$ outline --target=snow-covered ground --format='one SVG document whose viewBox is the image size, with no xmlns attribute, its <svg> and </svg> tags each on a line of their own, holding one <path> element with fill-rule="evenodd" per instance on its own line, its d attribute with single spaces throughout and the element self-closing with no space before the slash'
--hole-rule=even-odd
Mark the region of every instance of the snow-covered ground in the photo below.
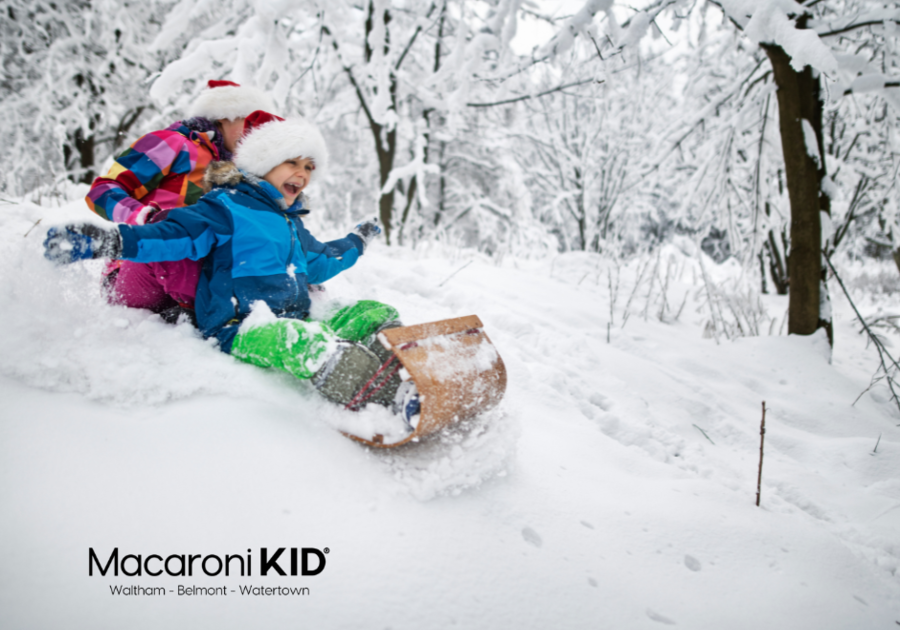
<svg viewBox="0 0 900 630">
<path fill-rule="evenodd" d="M 501 406 L 483 417 L 417 444 L 384 451 L 362 447 L 334 430 L 349 414 L 319 399 L 307 384 L 235 361 L 200 339 L 188 325 L 170 326 L 146 312 L 108 306 L 98 296 L 98 262 L 55 269 L 40 256 L 46 225 L 88 215 L 79 201 L 61 208 L 22 203 L 0 205 L 0 628 L 79 628 L 648 628 L 887 629 L 900 622 L 900 416 L 880 383 L 861 397 L 877 364 L 836 285 L 831 288 L 837 320 L 833 361 L 825 339 L 776 336 L 787 306 L 784 297 L 766 296 L 764 335 L 730 341 L 703 333 L 707 314 L 700 263 L 671 246 L 662 252 L 655 290 L 646 277 L 634 292 L 638 263 L 618 269 L 598 255 L 568 254 L 546 260 L 506 259 L 498 262 L 446 246 L 415 250 L 374 246 L 356 267 L 328 284 L 328 297 L 337 300 L 376 298 L 397 306 L 407 324 L 478 313 L 508 369 L 510 386 Z M 125 554 L 254 554 L 250 577 L 88 576 L 89 548 L 106 560 L 115 548 Z M 261 548 L 328 548 L 326 568 L 316 576 L 260 576 L 256 563 Z M 762 401 L 768 410 L 761 507 L 755 506 Z M 239 587 L 308 587 L 307 595 L 241 596 Z M 177 596 L 178 586 L 226 587 L 226 596 Z M 111 595 L 115 586 L 165 587 L 166 595 Z M 716 286 L 735 269 L 706 262 L 704 268 Z M 897 307 L 897 294 L 863 300 L 869 309 Z"/>
</svg>

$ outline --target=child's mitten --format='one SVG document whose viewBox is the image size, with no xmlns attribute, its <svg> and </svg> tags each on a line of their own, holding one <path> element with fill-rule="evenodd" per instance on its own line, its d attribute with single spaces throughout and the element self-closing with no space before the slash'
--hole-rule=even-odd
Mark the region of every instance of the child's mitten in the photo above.
<svg viewBox="0 0 900 630">
<path fill-rule="evenodd" d="M 358 224 L 354 229 L 352 233 L 357 235 L 363 241 L 363 251 L 374 238 L 382 232 L 382 231 L 376 220 L 371 220 Z"/>
<path fill-rule="evenodd" d="M 53 227 L 48 230 L 46 239 L 43 244 L 45 249 L 44 254 L 45 258 L 57 264 L 70 264 L 76 261 L 104 257 L 116 258 L 121 255 L 122 245 L 121 236 L 117 228 L 107 229 L 91 224 L 76 224 L 65 226 L 61 228 Z"/>
</svg>

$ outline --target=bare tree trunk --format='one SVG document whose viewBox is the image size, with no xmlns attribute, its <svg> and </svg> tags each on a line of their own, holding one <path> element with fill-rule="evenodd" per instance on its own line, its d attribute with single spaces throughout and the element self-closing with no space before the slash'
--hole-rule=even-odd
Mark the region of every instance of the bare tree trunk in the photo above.
<svg viewBox="0 0 900 630">
<path fill-rule="evenodd" d="M 578 225 L 580 241 L 580 249 L 583 251 L 588 251 L 589 247 L 587 231 L 587 223 L 586 210 L 584 202 L 584 195 L 582 173 L 580 167 L 574 167 L 574 180 L 573 184 L 577 191 L 574 202 L 575 202 L 576 214 L 578 218 Z"/>
<path fill-rule="evenodd" d="M 348 65 L 346 61 L 342 60 L 344 70 L 356 93 L 371 130 L 379 163 L 380 185 L 382 189 L 388 179 L 393 166 L 396 150 L 396 127 L 385 132 L 384 125 L 376 121 L 369 107 L 362 87 L 355 77 L 352 65 Z M 384 228 L 386 244 L 390 244 L 395 187 L 381 195 L 379 199 L 379 216 Z M 365 63 L 369 63 L 374 52 L 369 39 L 374 27 L 374 4 L 370 2 L 368 18 L 365 24 Z M 390 76 L 390 94 L 393 107 L 396 109 L 396 75 L 392 72 Z M 386 10 L 384 14 L 385 32 L 385 41 L 382 43 L 386 52 L 389 46 L 389 35 L 387 27 L 390 21 L 390 14 Z M 341 49 L 336 38 L 332 40 L 332 46 L 340 55 Z M 332 35 L 329 28 L 322 25 L 322 32 L 328 36 Z"/>
<path fill-rule="evenodd" d="M 437 210 L 434 216 L 434 226 L 437 227 L 445 210 L 445 198 L 446 186 L 444 156 L 447 143 L 443 140 L 439 140 L 439 153 L 437 163 L 439 170 L 439 178 Z M 444 29 L 446 14 L 446 0 L 443 1 L 438 26 L 438 31 L 435 44 L 433 72 L 437 73 L 441 67 L 442 47 L 442 42 L 444 35 Z M 430 109 L 425 112 L 426 123 L 429 130 L 425 149 L 427 156 L 431 140 L 431 120 L 430 115 L 432 111 Z"/>
<path fill-rule="evenodd" d="M 383 126 L 372 121 L 370 123 L 374 138 L 379 161 L 380 181 L 381 188 L 385 185 L 393 168 L 396 151 L 396 127 L 386 133 L 387 147 L 382 146 L 382 132 Z M 391 188 L 388 192 L 382 192 L 379 202 L 379 210 L 380 220 L 383 225 L 386 243 L 390 245 L 395 188 Z"/>
<path fill-rule="evenodd" d="M 383 188 L 392 170 L 396 153 L 396 126 L 384 133 L 384 126 L 376 122 L 366 107 L 379 161 L 380 185 Z M 367 64 L 371 61 L 374 51 L 374 46 L 382 46 L 386 55 L 390 47 L 390 33 L 388 29 L 391 19 L 390 11 L 385 10 L 383 15 L 385 42 L 370 42 L 370 37 L 374 29 L 375 11 L 374 2 L 369 1 L 368 13 L 365 25 L 365 60 Z M 389 246 L 391 241 L 394 195 L 393 187 L 390 191 L 382 193 L 379 202 L 379 217 L 384 229 L 385 241 Z M 390 94 L 392 104 L 396 110 L 396 77 L 392 71 L 390 77 Z M 365 100 L 361 90 L 357 87 L 358 95 L 363 105 Z"/>
<path fill-rule="evenodd" d="M 127 138 L 129 132 L 132 127 L 140 117 L 147 106 L 142 105 L 127 111 L 120 121 L 113 139 L 113 151 L 117 152 Z"/>
<path fill-rule="evenodd" d="M 771 61 L 777 90 L 781 139 L 791 211 L 790 252 L 788 257 L 789 295 L 788 333 L 808 335 L 823 327 L 833 345 L 833 334 L 830 314 L 823 318 L 820 309 L 821 297 L 820 290 L 825 286 L 822 259 L 821 226 L 820 212 L 830 212 L 829 198 L 821 192 L 821 184 L 825 174 L 824 153 L 822 145 L 822 105 L 819 80 L 808 65 L 799 73 L 790 64 L 790 58 L 779 45 L 763 44 L 763 48 Z M 815 132 L 820 164 L 808 154 L 803 127 L 803 120 L 807 120 Z"/>
<path fill-rule="evenodd" d="M 96 176 L 94 168 L 95 164 L 95 135 L 93 129 L 86 135 L 80 127 L 73 133 L 68 134 L 68 138 L 63 150 L 66 167 L 70 172 L 69 176 L 74 182 L 91 184 Z"/>
<path fill-rule="evenodd" d="M 439 186 L 438 195 L 438 211 L 435 217 L 434 224 L 436 228 L 440 219 L 445 214 L 446 186 L 446 173 L 444 155 L 445 157 L 446 142 L 442 140 L 440 142 L 440 151 L 438 161 L 440 168 Z"/>
<path fill-rule="evenodd" d="M 789 278 L 782 257 L 781 251 L 775 237 L 774 231 L 770 229 L 768 235 L 768 240 L 763 243 L 763 250 L 769 255 L 769 270 L 778 295 L 787 295 L 789 288 Z M 782 229 L 781 238 L 784 253 L 788 251 L 788 243 L 784 232 Z M 789 262 L 789 256 L 786 257 Z M 766 206 L 768 209 L 768 202 Z"/>
</svg>

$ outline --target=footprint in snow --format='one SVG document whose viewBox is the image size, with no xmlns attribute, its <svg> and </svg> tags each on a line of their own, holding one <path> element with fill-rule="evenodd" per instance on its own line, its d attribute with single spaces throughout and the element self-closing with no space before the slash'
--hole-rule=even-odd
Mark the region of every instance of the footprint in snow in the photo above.
<svg viewBox="0 0 900 630">
<path fill-rule="evenodd" d="M 542 539 L 536 531 L 529 527 L 522 528 L 522 535 L 525 541 L 534 546 L 538 548 L 542 547 Z"/>
<path fill-rule="evenodd" d="M 686 567 L 692 571 L 696 572 L 701 570 L 702 566 L 699 560 L 689 555 L 685 555 L 684 559 L 684 563 Z"/>
<path fill-rule="evenodd" d="M 598 393 L 593 393 L 595 394 L 590 395 L 588 399 L 590 403 L 598 407 L 604 411 L 608 411 L 612 408 L 613 404 L 611 400 L 602 395 Z"/>
<path fill-rule="evenodd" d="M 670 625 L 677 625 L 675 621 L 657 613 L 651 609 L 648 608 L 646 611 L 647 616 L 652 620 L 663 624 Z"/>
</svg>

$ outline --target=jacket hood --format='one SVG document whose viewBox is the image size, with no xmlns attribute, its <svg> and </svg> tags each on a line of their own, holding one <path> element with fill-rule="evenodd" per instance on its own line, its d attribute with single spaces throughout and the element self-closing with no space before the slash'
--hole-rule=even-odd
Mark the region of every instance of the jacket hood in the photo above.
<svg viewBox="0 0 900 630">
<path fill-rule="evenodd" d="M 204 183 L 212 187 L 235 186 L 243 180 L 242 174 L 232 161 L 213 161 L 208 166 L 204 176 Z"/>
<path fill-rule="evenodd" d="M 276 188 L 264 180 L 240 169 L 232 162 L 228 161 L 210 162 L 204 176 L 203 183 L 211 188 L 222 187 L 237 187 L 242 182 L 257 190 L 270 199 L 282 210 L 289 211 L 298 211 L 303 214 L 308 213 L 307 206 L 308 199 L 302 191 L 292 206 L 287 206 L 285 199 Z"/>
</svg>

